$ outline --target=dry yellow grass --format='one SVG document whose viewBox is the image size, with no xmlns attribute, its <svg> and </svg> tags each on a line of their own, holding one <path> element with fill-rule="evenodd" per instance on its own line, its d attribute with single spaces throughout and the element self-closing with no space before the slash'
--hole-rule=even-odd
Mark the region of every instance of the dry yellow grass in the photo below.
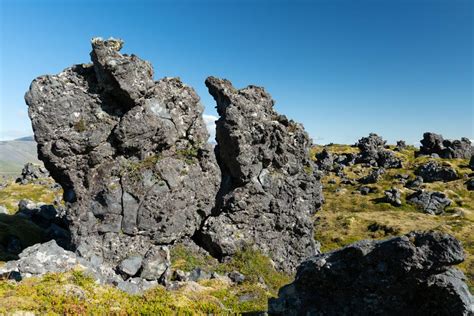
<svg viewBox="0 0 474 316">
<path fill-rule="evenodd" d="M 415 167 L 431 159 L 427 157 L 414 158 L 414 149 L 408 149 L 396 154 L 403 160 L 403 169 L 390 169 L 383 175 L 378 183 L 369 185 L 376 188 L 378 192 L 363 196 L 357 191 L 358 185 L 345 185 L 340 183 L 339 179 L 333 175 L 328 175 L 322 179 L 324 189 L 325 203 L 322 208 L 315 216 L 315 238 L 321 242 L 323 251 L 332 250 L 362 239 L 373 238 L 379 239 L 404 234 L 414 230 L 436 230 L 450 233 L 461 241 L 466 253 L 466 260 L 459 267 L 466 273 L 471 290 L 474 283 L 474 192 L 466 189 L 464 176 L 472 172 L 467 166 L 467 160 L 460 159 L 446 160 L 438 160 L 444 164 L 448 164 L 455 168 L 462 179 L 445 183 L 439 182 L 425 184 L 425 189 L 445 192 L 454 202 L 443 215 L 431 215 L 423 213 L 405 201 L 407 195 L 414 192 L 405 188 L 394 176 L 402 173 L 409 174 L 413 179 Z M 386 203 L 378 203 L 376 199 L 384 197 L 383 191 L 395 186 L 401 190 L 403 206 L 398 208 Z M 344 171 L 350 179 L 357 179 L 368 173 L 367 168 L 362 168 L 359 164 L 351 167 L 346 167 Z M 352 147 L 344 148 L 338 145 L 328 147 L 329 151 L 336 153 L 343 153 L 355 149 Z M 337 183 L 328 183 L 331 178 Z"/>
</svg>

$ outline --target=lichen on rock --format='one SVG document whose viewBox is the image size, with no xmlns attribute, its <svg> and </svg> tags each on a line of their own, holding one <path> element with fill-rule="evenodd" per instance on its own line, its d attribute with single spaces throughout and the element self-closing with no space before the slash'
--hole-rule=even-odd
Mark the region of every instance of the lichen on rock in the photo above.
<svg viewBox="0 0 474 316">
<path fill-rule="evenodd" d="M 150 248 L 166 245 L 191 237 L 200 226 L 202 219 L 210 214 L 219 185 L 220 175 L 211 146 L 207 143 L 208 133 L 202 118 L 203 108 L 195 91 L 175 78 L 164 78 L 154 82 L 152 65 L 133 55 L 120 54 L 123 41 L 94 39 L 92 43 L 92 64 L 73 66 L 56 75 L 43 76 L 34 80 L 26 96 L 40 158 L 55 180 L 62 185 L 65 191 L 64 198 L 68 205 L 68 218 L 75 248 L 87 257 L 98 255 L 115 264 L 133 254 L 146 255 Z M 196 155 L 186 162 L 176 153 L 193 147 Z"/>
<path fill-rule="evenodd" d="M 301 126 L 274 111 L 272 98 L 261 88 L 252 86 L 241 90 L 235 90 L 228 81 L 210 77 L 206 82 L 218 105 L 217 144 L 215 151 L 207 141 L 209 136 L 202 116 L 203 108 L 195 91 L 176 78 L 164 78 L 154 82 L 152 65 L 134 55 L 121 54 L 123 41 L 115 39 L 105 40 L 98 38 L 92 40 L 91 64 L 75 65 L 56 75 L 41 76 L 34 80 L 25 98 L 28 106 L 40 158 L 54 179 L 63 187 L 74 250 L 85 258 L 101 257 L 118 267 L 124 261 L 138 255 L 147 263 L 147 254 L 162 251 L 164 247 L 192 240 L 221 260 L 248 246 L 252 246 L 271 256 L 278 268 L 291 272 L 300 260 L 316 252 L 311 216 L 322 203 L 321 185 L 309 157 L 310 139 Z"/>
</svg>

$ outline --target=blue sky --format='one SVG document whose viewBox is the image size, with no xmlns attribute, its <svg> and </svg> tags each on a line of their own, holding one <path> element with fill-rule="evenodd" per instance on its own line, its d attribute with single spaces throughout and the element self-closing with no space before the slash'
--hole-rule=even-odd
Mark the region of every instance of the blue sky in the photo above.
<svg viewBox="0 0 474 316">
<path fill-rule="evenodd" d="M 23 96 L 33 78 L 43 74 L 54 74 L 73 64 L 89 62 L 90 39 L 95 36 L 121 38 L 125 40 L 124 53 L 133 53 L 154 63 L 156 79 L 166 76 L 177 76 L 197 90 L 209 115 L 216 115 L 213 101 L 204 85 L 205 78 L 210 75 L 228 78 L 237 88 L 252 84 L 264 86 L 274 97 L 278 111 L 303 124 L 316 143 L 352 143 L 371 132 L 377 132 L 392 143 L 399 138 L 411 143 L 417 142 L 425 131 L 441 132 L 446 138 L 474 137 L 473 98 L 473 0 L 398 0 L 266 1 L 262 0 L 244 1 L 76 1 L 70 0 L 52 1 L 0 0 L 0 139 L 9 139 L 32 134 Z"/>
</svg>

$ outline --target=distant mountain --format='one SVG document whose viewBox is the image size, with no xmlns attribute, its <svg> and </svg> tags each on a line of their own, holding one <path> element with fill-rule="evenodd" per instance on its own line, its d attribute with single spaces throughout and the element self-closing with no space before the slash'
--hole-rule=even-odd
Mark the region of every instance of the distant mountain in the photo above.
<svg viewBox="0 0 474 316">
<path fill-rule="evenodd" d="M 19 139 L 8 141 L 0 141 L 0 174 L 19 174 L 21 170 L 25 163 L 29 162 L 41 164 L 37 157 L 37 152 L 36 143 L 33 138 L 33 136 L 27 136 Z"/>
<path fill-rule="evenodd" d="M 34 142 L 35 141 L 34 136 L 27 136 L 20 138 L 14 140 L 17 141 L 30 141 Z"/>
</svg>

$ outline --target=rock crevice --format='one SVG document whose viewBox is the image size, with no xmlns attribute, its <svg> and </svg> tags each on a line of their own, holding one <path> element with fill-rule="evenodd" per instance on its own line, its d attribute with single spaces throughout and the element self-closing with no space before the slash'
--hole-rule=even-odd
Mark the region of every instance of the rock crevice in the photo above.
<svg viewBox="0 0 474 316">
<path fill-rule="evenodd" d="M 248 246 L 255 246 L 272 257 L 279 268 L 290 272 L 300 260 L 315 253 L 310 215 L 321 205 L 321 187 L 308 155 L 311 142 L 301 126 L 273 111 L 273 101 L 263 88 L 251 86 L 238 91 L 227 81 L 211 77 L 205 82 L 216 101 L 220 118 L 217 123 L 217 145 L 214 150 L 207 140 L 209 136 L 202 117 L 203 108 L 195 91 L 176 78 L 165 78 L 155 81 L 151 64 L 135 56 L 120 53 L 123 41 L 94 39 L 92 43 L 91 63 L 73 66 L 56 75 L 41 76 L 33 81 L 25 97 L 38 146 L 38 154 L 53 178 L 63 187 L 74 250 L 89 258 L 96 256 L 116 265 L 139 254 L 145 260 L 149 250 L 193 239 L 218 258 L 223 259 Z"/>
</svg>

